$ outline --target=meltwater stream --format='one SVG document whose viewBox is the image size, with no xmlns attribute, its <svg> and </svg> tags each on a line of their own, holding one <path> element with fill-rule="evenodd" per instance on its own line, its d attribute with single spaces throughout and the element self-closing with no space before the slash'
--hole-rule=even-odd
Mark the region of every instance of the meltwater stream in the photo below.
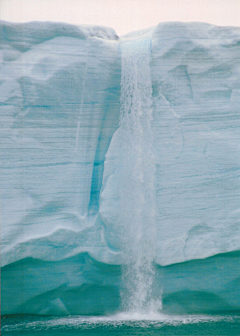
<svg viewBox="0 0 240 336">
<path fill-rule="evenodd" d="M 123 285 L 122 298 L 123 310 L 131 312 L 142 312 L 157 311 L 161 306 L 161 302 L 153 298 L 154 267 L 153 262 L 155 250 L 156 197 L 155 180 L 156 165 L 153 147 L 153 134 L 151 125 L 152 119 L 152 86 L 150 69 L 151 47 L 151 39 L 135 39 L 137 40 L 127 39 L 121 43 L 122 59 L 121 96 L 120 133 L 121 131 L 121 174 L 119 186 L 120 207 L 119 220 L 122 229 L 121 236 L 121 241 L 123 253 Z"/>
</svg>

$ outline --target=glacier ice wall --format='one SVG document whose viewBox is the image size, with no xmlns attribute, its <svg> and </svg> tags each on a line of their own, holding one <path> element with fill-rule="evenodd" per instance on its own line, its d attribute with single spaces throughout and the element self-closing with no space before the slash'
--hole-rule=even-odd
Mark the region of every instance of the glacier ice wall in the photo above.
<svg viewBox="0 0 240 336">
<path fill-rule="evenodd" d="M 240 29 L 215 27 L 205 24 L 188 24 L 176 23 L 159 25 L 154 32 L 152 42 L 152 70 L 155 122 L 155 144 L 158 160 L 157 176 L 158 202 L 158 220 L 160 229 L 159 234 L 159 250 L 157 257 L 159 264 L 169 264 L 186 260 L 204 258 L 216 254 L 239 249 L 240 243 L 240 220 L 239 203 L 240 179 L 239 170 L 240 164 L 239 141 L 240 131 L 239 104 L 240 92 L 239 82 L 240 70 L 239 63 L 240 41 Z"/>
<path fill-rule="evenodd" d="M 3 263 L 7 264 L 22 258 L 31 257 L 47 260 L 58 260 L 85 250 L 85 243 L 90 249 L 94 248 L 90 242 L 95 239 L 96 229 L 92 230 L 98 209 L 98 196 L 100 191 L 104 157 L 113 133 L 117 129 L 119 119 L 120 61 L 116 34 L 109 29 L 89 27 L 78 29 L 69 25 L 49 24 L 40 24 L 18 25 L 3 24 L 3 52 L 1 98 L 2 104 L 1 109 L 4 123 L 2 157 L 2 186 L 3 256 Z M 19 43 L 19 31 L 22 31 L 21 39 Z M 79 244 L 79 238 L 83 243 Z"/>
<path fill-rule="evenodd" d="M 0 107 L 1 119 L 1 165 L 2 313 L 69 314 L 106 314 L 118 310 L 120 305 L 122 249 L 117 221 L 121 208 L 118 201 L 119 184 L 116 170 L 123 167 L 119 155 L 122 149 L 119 124 L 120 112 L 122 41 L 135 41 L 137 50 L 146 37 L 151 40 L 152 120 L 154 155 L 156 162 L 156 203 L 155 292 L 163 294 L 163 310 L 174 312 L 212 312 L 240 310 L 240 213 L 239 202 L 240 178 L 240 156 L 239 152 L 240 126 L 239 110 L 240 102 L 240 28 L 220 27 L 199 23 L 165 23 L 144 32 L 133 33 L 120 39 L 111 28 L 84 26 L 77 27 L 58 23 L 43 23 L 13 24 L 2 22 L 0 27 L 1 47 Z"/>
</svg>

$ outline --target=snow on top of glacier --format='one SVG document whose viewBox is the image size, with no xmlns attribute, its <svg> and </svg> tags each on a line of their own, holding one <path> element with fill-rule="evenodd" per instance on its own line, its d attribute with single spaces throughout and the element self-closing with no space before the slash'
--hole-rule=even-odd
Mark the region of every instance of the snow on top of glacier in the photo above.
<svg viewBox="0 0 240 336">
<path fill-rule="evenodd" d="M 108 40 L 118 40 L 118 36 L 114 30 L 114 29 L 102 26 L 82 25 L 77 26 L 65 23 L 55 22 L 39 22 L 35 21 L 26 23 L 12 23 L 4 21 L 0 21 L 0 43 L 6 43 L 6 40 L 13 47 L 21 51 L 25 51 L 31 48 L 33 44 L 38 44 L 50 39 L 61 36 L 72 37 L 80 39 L 86 39 L 90 37 L 95 37 Z"/>
<path fill-rule="evenodd" d="M 163 22 L 159 23 L 154 31 L 154 35 L 167 39 L 172 39 L 170 40 L 182 38 L 198 39 L 202 40 L 207 39 L 209 42 L 209 46 L 213 44 L 214 42 L 218 44 L 219 40 L 223 41 L 229 38 L 232 44 L 235 40 L 239 41 L 240 37 L 240 27 L 230 27 L 232 26 L 225 27 L 217 26 L 212 24 L 201 22 L 182 22 Z"/>
<path fill-rule="evenodd" d="M 162 39 L 167 39 L 171 40 L 182 38 L 198 39 L 202 40 L 206 39 L 210 40 L 210 44 L 214 42 L 214 39 L 218 44 L 219 40 L 226 42 L 226 39 L 230 39 L 230 44 L 239 41 L 240 37 L 240 27 L 228 26 L 219 26 L 212 24 L 204 22 L 192 22 L 170 21 L 168 22 L 161 22 L 157 25 L 144 29 L 130 32 L 126 34 L 120 36 L 120 38 L 135 39 L 147 37 L 151 37 L 153 35 Z"/>
</svg>

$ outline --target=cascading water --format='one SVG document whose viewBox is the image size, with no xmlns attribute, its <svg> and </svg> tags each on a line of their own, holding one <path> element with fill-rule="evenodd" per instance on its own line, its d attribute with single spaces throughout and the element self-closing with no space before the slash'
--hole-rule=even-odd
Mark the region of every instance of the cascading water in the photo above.
<svg viewBox="0 0 240 336">
<path fill-rule="evenodd" d="M 119 198 L 121 211 L 119 213 L 119 221 L 121 229 L 121 241 L 123 253 L 123 282 L 122 301 L 124 310 L 134 312 L 146 312 L 159 310 L 160 306 L 159 302 L 153 299 L 153 293 L 154 269 L 153 262 L 155 250 L 155 235 L 156 199 L 155 176 L 156 166 L 153 145 L 153 133 L 151 125 L 152 117 L 152 86 L 150 69 L 151 43 L 151 39 L 142 39 L 130 40 L 126 39 L 121 43 L 122 57 L 121 103 L 120 129 L 122 142 L 121 145 L 121 170 L 119 188 Z"/>
</svg>

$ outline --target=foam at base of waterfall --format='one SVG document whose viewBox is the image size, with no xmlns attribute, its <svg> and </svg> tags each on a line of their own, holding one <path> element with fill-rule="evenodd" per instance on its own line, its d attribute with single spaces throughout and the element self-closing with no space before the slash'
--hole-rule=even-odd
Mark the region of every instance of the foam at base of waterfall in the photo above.
<svg viewBox="0 0 240 336">
<path fill-rule="evenodd" d="M 232 336 L 239 336 L 240 319 L 239 316 L 230 315 L 220 316 L 203 316 L 199 315 L 195 316 L 168 316 L 153 320 L 144 320 L 132 319 L 121 320 L 118 315 L 107 317 L 84 317 L 80 316 L 72 317 L 46 317 L 42 316 L 36 317 L 25 315 L 24 318 L 20 316 L 10 317 L 2 320 L 2 329 L 3 333 L 11 333 L 11 335 L 15 335 L 26 332 L 30 335 L 38 333 L 44 333 L 46 332 L 50 335 L 59 335 L 57 334 L 67 335 L 70 333 L 99 334 L 99 332 L 107 336 L 113 334 L 113 330 L 118 334 L 124 334 L 129 333 L 133 336 L 146 333 L 150 336 L 155 336 L 164 333 L 170 335 L 186 334 L 186 332 L 191 335 L 213 335 L 224 336 L 229 334 L 229 330 Z"/>
</svg>

